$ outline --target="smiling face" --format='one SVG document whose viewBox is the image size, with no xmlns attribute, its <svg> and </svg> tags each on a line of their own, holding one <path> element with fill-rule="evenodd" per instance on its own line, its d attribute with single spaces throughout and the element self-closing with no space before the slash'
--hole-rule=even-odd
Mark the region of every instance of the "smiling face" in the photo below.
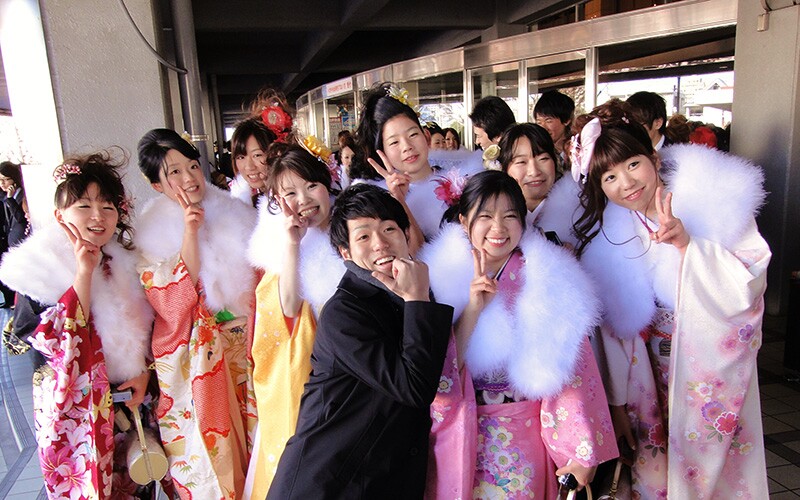
<svg viewBox="0 0 800 500">
<path fill-rule="evenodd" d="M 555 181 L 556 173 L 554 159 L 547 153 L 533 154 L 530 140 L 526 137 L 520 137 L 514 144 L 512 158 L 507 170 L 508 174 L 515 179 L 522 189 L 526 202 L 526 206 L 529 211 L 533 211 L 547 196 Z"/>
<path fill-rule="evenodd" d="M 657 174 L 657 168 L 649 156 L 643 155 L 637 155 L 614 165 L 600 176 L 600 185 L 608 200 L 620 206 L 646 214 L 655 212 L 655 191 L 660 184 L 660 180 Z"/>
<path fill-rule="evenodd" d="M 460 216 L 460 222 L 469 236 L 470 242 L 475 249 L 486 251 L 486 270 L 495 273 L 499 270 L 510 254 L 518 245 L 522 237 L 523 227 L 517 211 L 515 211 L 509 197 L 503 194 L 487 200 L 479 211 L 477 204 L 466 218 Z"/>
<path fill-rule="evenodd" d="M 57 209 L 55 213 L 56 219 L 60 222 L 73 225 L 79 232 L 82 238 L 100 247 L 108 243 L 115 234 L 117 224 L 119 217 L 117 209 L 112 202 L 102 199 L 99 186 L 95 183 L 91 183 L 84 194 L 71 205 L 63 209 Z"/>
<path fill-rule="evenodd" d="M 474 126 L 475 140 L 476 144 L 484 150 L 493 144 L 495 144 L 499 141 L 494 141 L 490 138 L 488 136 L 484 129 L 478 126 Z M 499 140 L 499 136 L 497 139 Z"/>
<path fill-rule="evenodd" d="M 431 144 L 430 149 L 445 149 L 445 140 L 444 136 L 440 133 L 432 133 L 431 136 Z"/>
<path fill-rule="evenodd" d="M 458 149 L 458 142 L 455 136 L 452 132 L 453 131 L 447 131 L 445 139 L 445 143 L 446 149 L 450 150 L 454 150 Z"/>
<path fill-rule="evenodd" d="M 362 217 L 347 220 L 349 249 L 340 248 L 340 253 L 344 259 L 353 261 L 358 266 L 369 271 L 376 271 L 391 277 L 392 273 L 393 261 L 397 258 L 408 258 L 410 254 L 407 235 L 403 232 L 394 220 L 382 220 L 375 218 Z"/>
<path fill-rule="evenodd" d="M 198 160 L 189 159 L 177 150 L 170 148 L 165 157 L 165 168 L 159 169 L 159 182 L 152 184 L 153 188 L 162 193 L 177 203 L 177 190 L 180 186 L 187 194 L 191 203 L 198 204 L 203 200 L 206 188 L 204 175 Z"/>
<path fill-rule="evenodd" d="M 418 124 L 405 115 L 401 114 L 393 117 L 385 122 L 382 132 L 382 147 L 392 167 L 410 175 L 413 181 L 425 179 L 432 171 L 428 161 L 428 143 L 423 132 Z"/>
<path fill-rule="evenodd" d="M 248 184 L 253 189 L 258 189 L 263 190 L 264 186 L 264 180 L 267 174 L 266 155 L 257 140 L 254 136 L 250 136 L 245 143 L 245 154 L 236 156 L 235 163 L 237 170 L 241 173 Z"/>
<path fill-rule="evenodd" d="M 325 186 L 319 182 L 306 180 L 293 171 L 288 170 L 281 174 L 278 180 L 278 194 L 286 203 L 292 212 L 307 220 L 310 227 L 326 228 L 329 222 L 330 210 L 330 195 Z"/>
</svg>

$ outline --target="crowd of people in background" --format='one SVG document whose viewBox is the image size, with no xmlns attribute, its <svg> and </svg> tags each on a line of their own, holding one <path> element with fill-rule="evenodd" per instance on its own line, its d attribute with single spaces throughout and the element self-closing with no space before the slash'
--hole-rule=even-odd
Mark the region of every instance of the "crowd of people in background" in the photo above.
<svg viewBox="0 0 800 500">
<path fill-rule="evenodd" d="M 48 496 L 73 498 L 150 497 L 155 487 L 132 482 L 126 455 L 130 422 L 137 419 L 161 445 L 169 469 L 159 483 L 170 498 L 552 498 L 565 488 L 613 491 L 620 498 L 767 498 L 767 483 L 756 369 L 769 250 L 754 221 L 765 197 L 761 168 L 724 152 L 728 144 L 724 131 L 667 114 L 663 97 L 640 91 L 625 101 L 615 99 L 577 116 L 572 98 L 555 90 L 542 93 L 533 110 L 534 122 L 519 124 L 507 103 L 495 95 L 481 98 L 469 115 L 479 151 L 464 152 L 458 130 L 420 121 L 405 90 L 387 81 L 366 91 L 357 130 L 340 132 L 334 152 L 316 138 L 298 136 L 286 97 L 270 88 L 259 93 L 231 136 L 229 170 L 223 154 L 211 182 L 204 177 L 203 159 L 193 144 L 172 129 L 154 128 L 140 137 L 137 164 L 157 195 L 136 212 L 122 182 L 124 161 L 111 150 L 67 158 L 56 170 L 55 217 L 31 234 L 19 165 L 1 164 L 3 257 L 0 269 L 4 300 L 17 303 L 12 333 L 37 351 L 34 400 L 38 452 Z"/>
</svg>

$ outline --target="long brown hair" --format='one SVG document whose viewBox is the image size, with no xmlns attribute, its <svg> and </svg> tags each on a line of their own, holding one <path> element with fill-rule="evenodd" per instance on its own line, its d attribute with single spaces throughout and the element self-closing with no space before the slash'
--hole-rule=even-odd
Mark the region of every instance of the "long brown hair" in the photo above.
<svg viewBox="0 0 800 500">
<path fill-rule="evenodd" d="M 608 200 L 601 186 L 601 176 L 613 166 L 635 156 L 642 155 L 649 157 L 656 165 L 657 157 L 647 131 L 633 119 L 629 106 L 618 99 L 614 99 L 598 107 L 588 114 L 588 119 L 599 118 L 601 125 L 601 132 L 595 144 L 587 176 L 580 195 L 580 201 L 584 211 L 573 226 L 579 241 L 577 252 L 579 256 L 593 238 L 602 230 L 603 216 Z M 582 117 L 577 121 L 584 124 L 590 121 Z"/>
</svg>

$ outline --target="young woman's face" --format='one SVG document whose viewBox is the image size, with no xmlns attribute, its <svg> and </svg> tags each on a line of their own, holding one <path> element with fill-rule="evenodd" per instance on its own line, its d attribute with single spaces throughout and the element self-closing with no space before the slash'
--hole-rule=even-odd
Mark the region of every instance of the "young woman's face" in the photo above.
<svg viewBox="0 0 800 500">
<path fill-rule="evenodd" d="M 56 219 L 60 222 L 73 225 L 79 231 L 81 238 L 101 247 L 110 241 L 115 233 L 119 215 L 117 209 L 112 202 L 102 200 L 100 188 L 97 183 L 91 183 L 84 194 L 71 205 L 63 209 L 57 209 L 55 213 Z"/>
<path fill-rule="evenodd" d="M 352 163 L 353 158 L 355 154 L 353 150 L 349 146 L 344 146 L 341 150 L 341 162 L 343 167 L 349 168 Z"/>
<path fill-rule="evenodd" d="M 393 117 L 385 122 L 382 132 L 382 141 L 383 151 L 394 168 L 410 175 L 413 180 L 420 180 L 426 177 L 430 172 L 430 166 L 428 162 L 428 143 L 425 136 L 417 123 L 401 113 Z"/>
<path fill-rule="evenodd" d="M 236 155 L 235 162 L 236 169 L 241 173 L 248 184 L 253 189 L 263 189 L 267 174 L 266 155 L 258 142 L 254 136 L 250 136 L 245 143 L 245 155 Z"/>
<path fill-rule="evenodd" d="M 649 156 L 643 155 L 637 155 L 615 165 L 601 175 L 600 182 L 601 187 L 609 201 L 628 209 L 638 211 L 645 214 L 655 209 L 655 192 L 660 182 L 657 172 L 657 168 Z"/>
<path fill-rule="evenodd" d="M 443 135 L 439 133 L 433 133 L 431 136 L 431 144 L 430 149 L 445 149 L 445 139 Z"/>
<path fill-rule="evenodd" d="M 458 149 L 458 143 L 456 139 L 454 134 L 450 131 L 448 131 L 445 138 L 445 143 L 446 149 L 450 150 L 454 150 Z"/>
<path fill-rule="evenodd" d="M 280 175 L 278 194 L 286 203 L 291 211 L 299 216 L 308 220 L 309 227 L 327 228 L 330 212 L 330 195 L 323 183 L 308 181 L 293 171 L 287 171 Z"/>
<path fill-rule="evenodd" d="M 496 273 L 521 240 L 523 229 L 522 223 L 508 196 L 503 194 L 488 200 L 478 213 L 476 205 L 466 218 L 460 217 L 462 225 L 468 233 L 471 244 L 477 250 L 486 252 L 487 260 L 487 269 Z"/>
<path fill-rule="evenodd" d="M 521 187 L 526 200 L 527 209 L 532 212 L 547 196 L 555 181 L 556 173 L 554 159 L 546 152 L 534 156 L 530 141 L 527 137 L 520 137 L 514 144 L 512 158 L 507 170 L 508 174 L 516 180 Z"/>
<path fill-rule="evenodd" d="M 410 254 L 406 234 L 402 231 L 394 220 L 382 220 L 375 218 L 362 217 L 354 219 L 347 220 L 349 249 L 340 248 L 340 253 L 344 259 L 351 260 L 360 267 L 369 271 L 376 271 L 392 277 L 393 261 L 398 258 L 408 258 Z"/>
<path fill-rule="evenodd" d="M 190 202 L 194 204 L 200 203 L 204 197 L 206 186 L 202 168 L 197 160 L 187 158 L 177 150 L 171 149 L 167 153 L 165 159 L 166 166 L 159 171 L 159 182 L 152 184 L 155 190 L 163 193 L 177 203 L 178 187 L 182 188 L 188 196 Z"/>
<path fill-rule="evenodd" d="M 569 122 L 563 123 L 558 117 L 546 115 L 536 115 L 535 120 L 536 123 L 547 130 L 556 146 L 556 151 L 559 152 L 563 146 L 563 144 L 567 137 L 567 133 Z"/>
</svg>

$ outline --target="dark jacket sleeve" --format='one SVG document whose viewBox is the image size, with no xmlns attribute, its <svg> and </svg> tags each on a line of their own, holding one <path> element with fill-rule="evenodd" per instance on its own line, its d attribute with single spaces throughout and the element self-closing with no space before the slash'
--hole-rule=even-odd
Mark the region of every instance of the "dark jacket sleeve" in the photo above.
<svg viewBox="0 0 800 500">
<path fill-rule="evenodd" d="M 16 199 L 12 197 L 8 197 L 2 202 L 4 203 L 8 243 L 9 246 L 15 246 L 25 239 L 25 234 L 28 222 L 20 202 Z"/>
<path fill-rule="evenodd" d="M 382 308 L 369 301 L 353 300 L 331 301 L 322 312 L 318 336 L 335 352 L 335 357 L 343 370 L 372 388 L 388 397 L 408 406 L 421 407 L 429 406 L 435 397 L 443 366 L 451 326 L 453 310 L 450 306 L 428 302 L 406 302 L 403 307 L 402 325 L 391 324 L 400 318 L 392 314 L 380 315 Z M 394 329 L 401 329 L 401 337 L 398 342 Z"/>
</svg>

